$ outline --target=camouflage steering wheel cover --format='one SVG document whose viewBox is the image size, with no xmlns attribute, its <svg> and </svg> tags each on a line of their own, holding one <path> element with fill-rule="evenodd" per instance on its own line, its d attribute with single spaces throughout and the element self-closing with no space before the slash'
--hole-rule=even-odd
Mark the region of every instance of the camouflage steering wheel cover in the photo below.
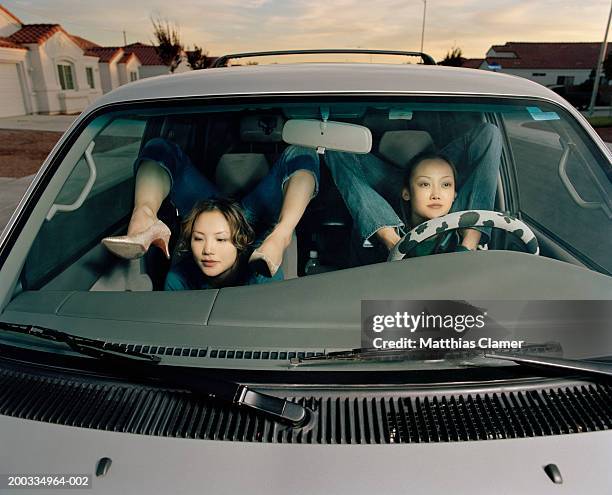
<svg viewBox="0 0 612 495">
<path fill-rule="evenodd" d="M 525 223 L 507 214 L 485 210 L 470 210 L 451 213 L 441 217 L 429 220 L 419 225 L 406 234 L 390 252 L 388 261 L 400 260 L 420 243 L 436 235 L 456 229 L 478 227 L 485 227 L 498 228 L 514 234 L 525 244 L 528 253 L 535 255 L 539 254 L 539 245 L 533 232 Z"/>
</svg>

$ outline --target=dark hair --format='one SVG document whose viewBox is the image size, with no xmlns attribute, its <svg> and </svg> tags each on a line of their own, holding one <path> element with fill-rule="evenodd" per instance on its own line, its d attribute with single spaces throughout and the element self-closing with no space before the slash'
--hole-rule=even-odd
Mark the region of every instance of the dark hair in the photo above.
<svg viewBox="0 0 612 495">
<path fill-rule="evenodd" d="M 241 208 L 237 203 L 227 199 L 219 198 L 202 200 L 196 204 L 182 222 L 180 238 L 177 248 L 178 252 L 183 252 L 190 251 L 191 238 L 195 221 L 201 213 L 212 211 L 219 211 L 225 218 L 229 224 L 231 235 L 230 234 L 232 244 L 236 247 L 239 256 L 244 253 L 247 248 L 254 240 L 255 236 L 253 230 L 246 219 Z"/>
<path fill-rule="evenodd" d="M 455 184 L 457 183 L 458 176 L 456 168 L 451 159 L 446 155 L 442 153 L 434 151 L 426 150 L 414 156 L 407 165 L 403 179 L 403 185 L 405 188 L 409 188 L 414 171 L 420 163 L 426 160 L 441 160 L 447 163 L 452 170 Z"/>
<path fill-rule="evenodd" d="M 414 173 L 414 171 L 420 163 L 426 160 L 441 160 L 447 163 L 450 167 L 452 171 L 455 185 L 457 184 L 457 180 L 458 174 L 455 166 L 451 159 L 446 155 L 437 151 L 425 150 L 412 158 L 407 165 L 403 179 L 403 187 L 410 190 L 410 182 Z M 402 199 L 400 200 L 401 214 L 404 222 L 407 226 L 412 224 L 411 223 L 408 213 L 411 207 L 409 201 L 405 201 Z"/>
</svg>

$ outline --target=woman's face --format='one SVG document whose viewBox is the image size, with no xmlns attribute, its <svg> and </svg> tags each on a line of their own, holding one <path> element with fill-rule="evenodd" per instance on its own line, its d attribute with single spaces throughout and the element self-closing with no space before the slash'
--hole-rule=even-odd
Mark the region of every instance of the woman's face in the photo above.
<svg viewBox="0 0 612 495">
<path fill-rule="evenodd" d="M 418 224 L 430 219 L 439 217 L 448 213 L 456 196 L 453 172 L 451 166 L 445 161 L 437 158 L 424 160 L 417 165 L 413 171 L 409 189 L 404 188 L 402 192 L 403 199 L 411 202 L 411 211 L 413 224 Z"/>
<path fill-rule="evenodd" d="M 235 246 L 232 242 L 232 235 L 230 226 L 223 214 L 220 211 L 214 210 L 200 213 L 194 222 L 191 237 L 191 250 L 195 261 L 199 268 L 207 277 L 215 277 L 225 272 L 229 269 L 233 267 L 237 259 L 238 252 Z"/>
</svg>

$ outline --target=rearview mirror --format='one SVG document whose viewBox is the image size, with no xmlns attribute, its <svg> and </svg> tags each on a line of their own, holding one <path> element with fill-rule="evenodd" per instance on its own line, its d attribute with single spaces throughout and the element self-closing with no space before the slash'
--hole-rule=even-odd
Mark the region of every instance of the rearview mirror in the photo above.
<svg viewBox="0 0 612 495">
<path fill-rule="evenodd" d="M 325 149 L 363 154 L 370 152 L 372 144 L 372 136 L 370 130 L 366 127 L 359 125 L 341 122 L 314 120 L 316 119 L 292 119 L 285 123 L 282 134 L 282 138 L 286 143 L 319 149 Z"/>
</svg>

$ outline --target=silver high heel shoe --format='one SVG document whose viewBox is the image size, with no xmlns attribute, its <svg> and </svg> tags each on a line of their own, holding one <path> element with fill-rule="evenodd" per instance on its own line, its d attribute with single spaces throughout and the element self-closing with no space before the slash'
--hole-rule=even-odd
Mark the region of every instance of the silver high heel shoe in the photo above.
<svg viewBox="0 0 612 495">
<path fill-rule="evenodd" d="M 119 257 L 126 259 L 134 259 L 143 256 L 152 244 L 160 248 L 168 259 L 170 258 L 169 246 L 169 242 L 171 231 L 161 220 L 157 220 L 154 224 L 144 231 L 137 234 L 104 238 L 101 242 L 111 252 Z"/>
</svg>

